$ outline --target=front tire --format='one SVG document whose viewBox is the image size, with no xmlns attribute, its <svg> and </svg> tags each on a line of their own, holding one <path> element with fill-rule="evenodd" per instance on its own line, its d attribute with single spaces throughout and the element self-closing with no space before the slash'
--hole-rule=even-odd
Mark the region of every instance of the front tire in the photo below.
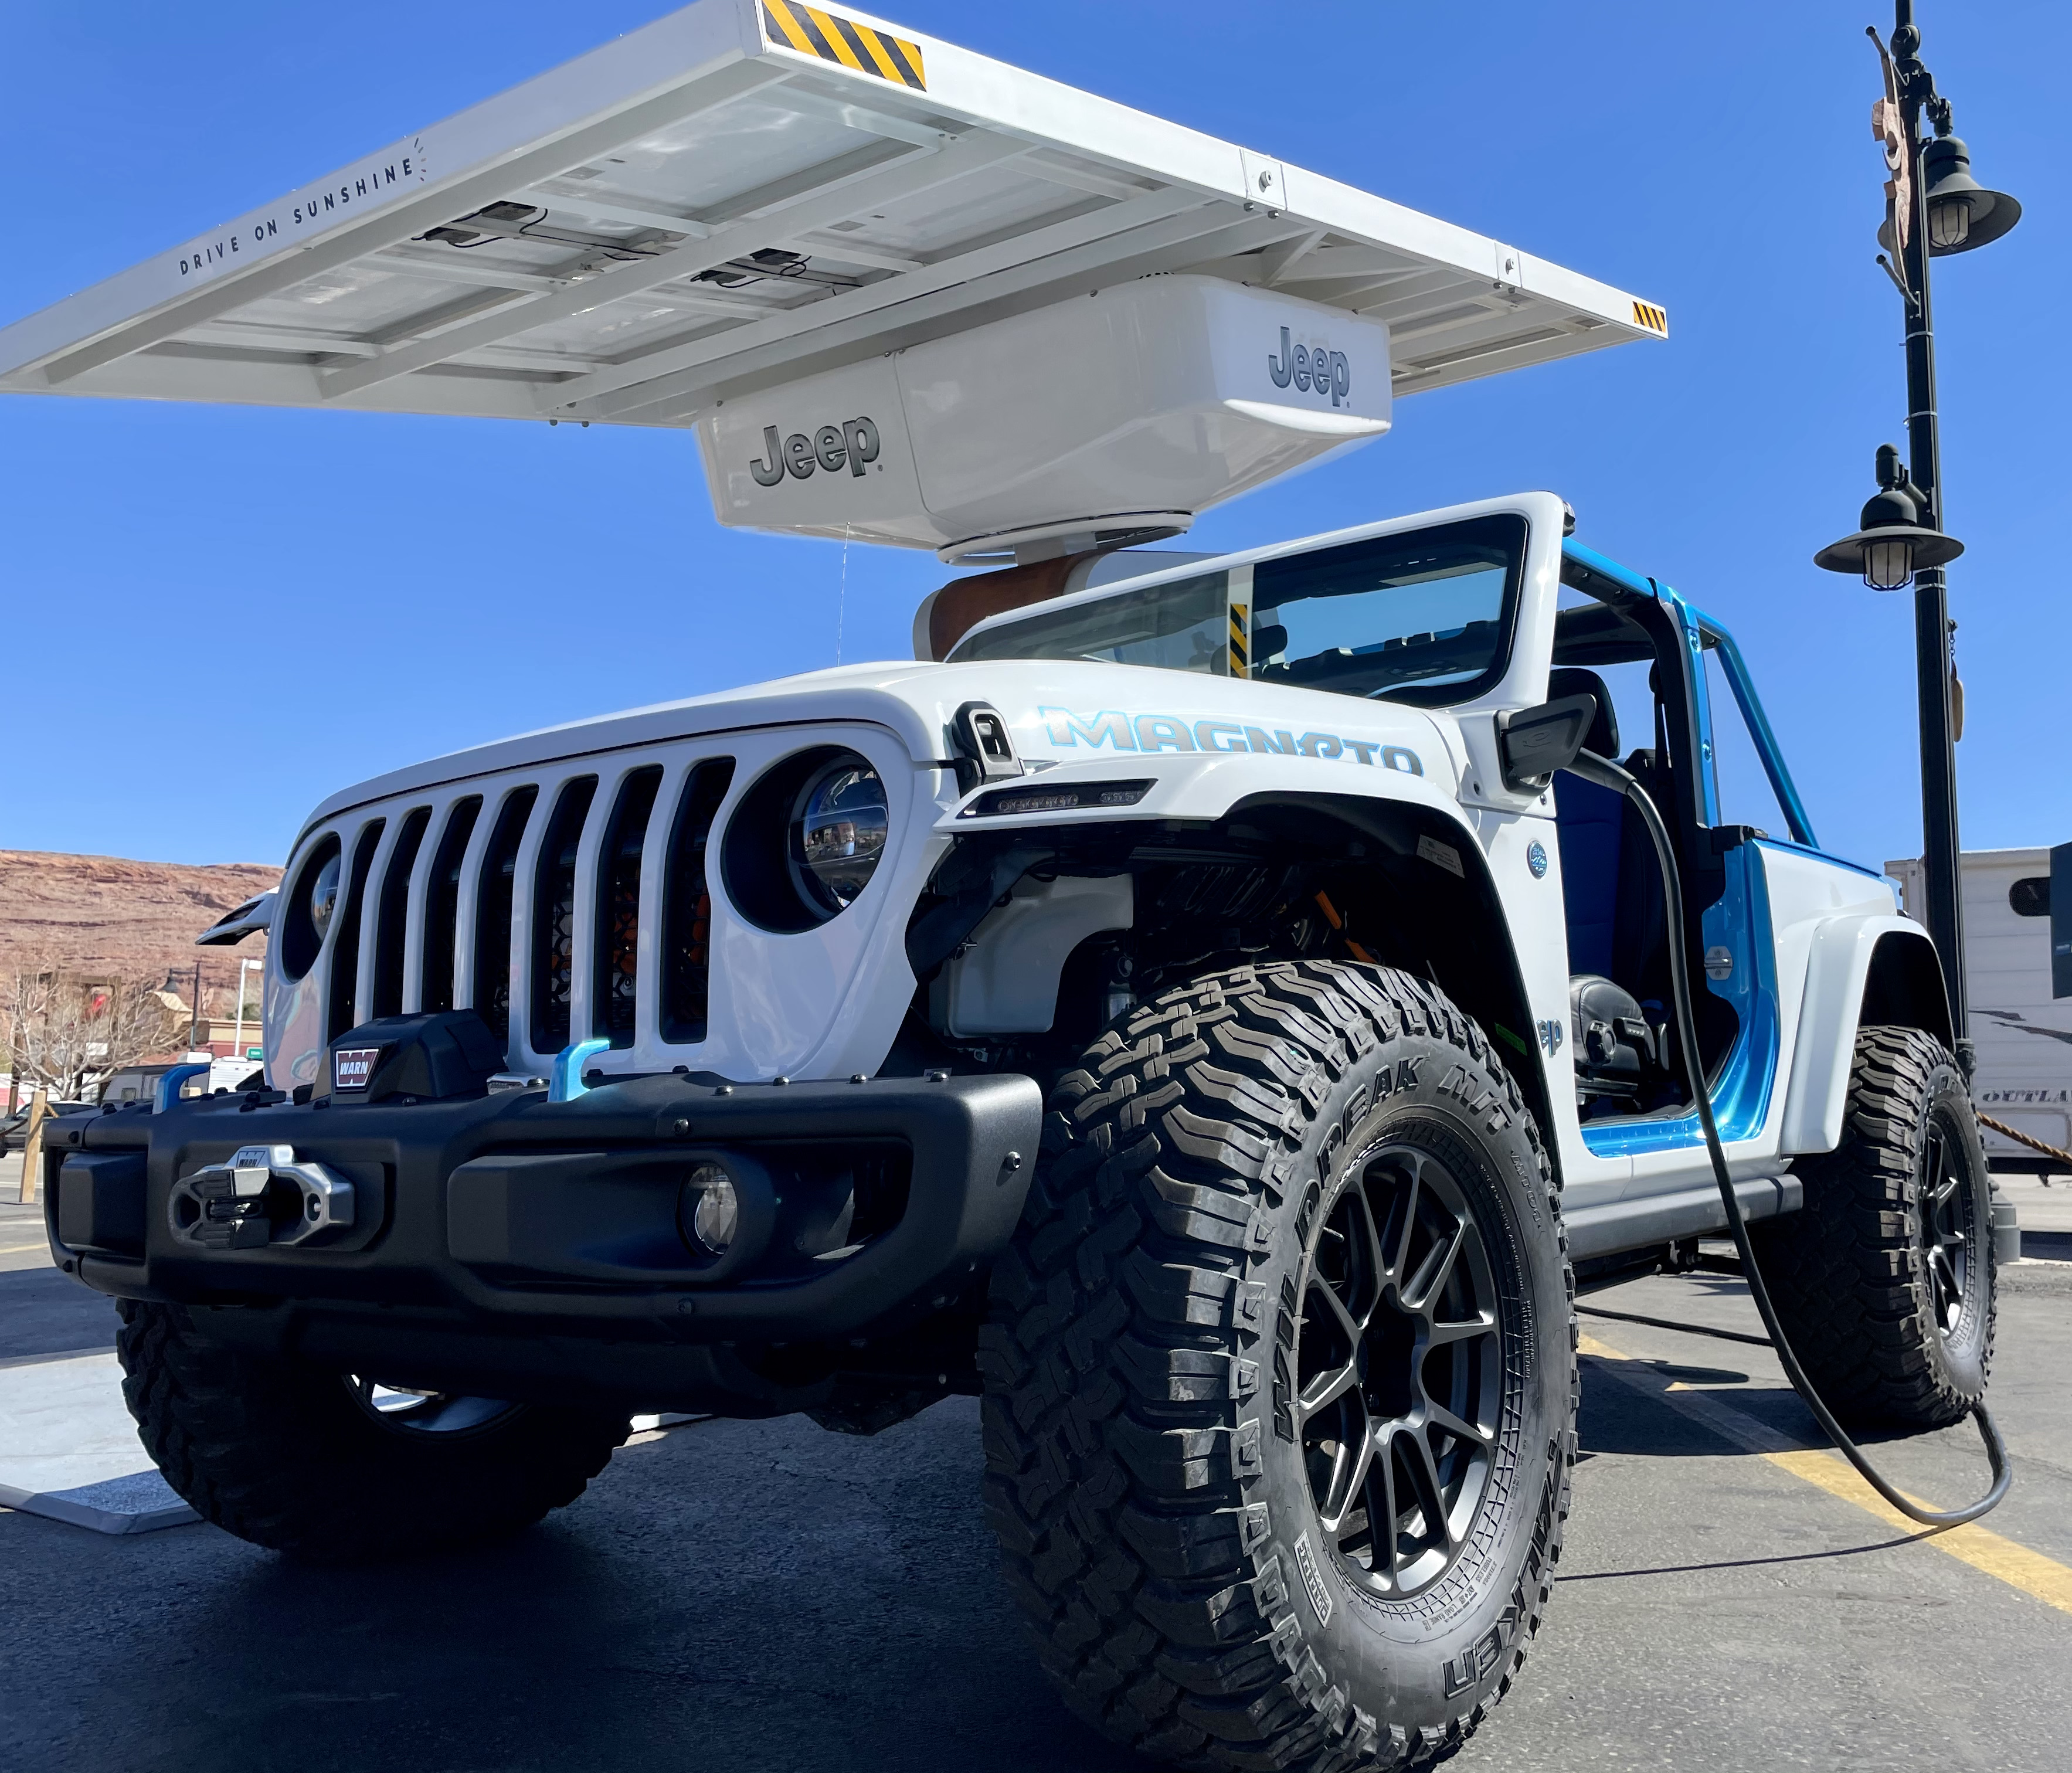
<svg viewBox="0 0 2072 1773">
<path fill-rule="evenodd" d="M 993 1276 L 992 1319 L 981 1339 L 988 1512 L 1047 1668 L 1077 1713 L 1124 1743 L 1193 1765 L 1334 1769 L 1404 1767 L 1457 1746 L 1509 1687 L 1548 1599 L 1568 1507 L 1577 1399 L 1572 1287 L 1551 1170 L 1515 1084 L 1477 1026 L 1428 985 L 1378 967 L 1307 961 L 1211 974 L 1135 1011 L 1057 1086 L 1023 1227 Z"/>
<path fill-rule="evenodd" d="M 1869 1026 L 1858 1033 L 1840 1142 L 1835 1151 L 1794 1162 L 1805 1194 L 1801 1212 L 1751 1225 L 1751 1240 L 1786 1335 L 1820 1398 L 1840 1420 L 1853 1425 L 1938 1429 L 1961 1421 L 1985 1392 L 1995 1329 L 1996 1280 L 1989 1174 L 1966 1082 L 1955 1058 L 1932 1036 L 1916 1029 Z"/>
<path fill-rule="evenodd" d="M 246 1541 L 319 1562 L 362 1563 L 460 1549 L 511 1536 L 577 1498 L 627 1435 L 627 1420 L 582 1411 L 504 1405 L 480 1398 L 388 1393 L 351 1376 L 252 1356 L 199 1335 L 183 1307 L 122 1302 L 117 1343 L 126 1401 L 145 1447 L 175 1491 L 204 1519 Z"/>
</svg>

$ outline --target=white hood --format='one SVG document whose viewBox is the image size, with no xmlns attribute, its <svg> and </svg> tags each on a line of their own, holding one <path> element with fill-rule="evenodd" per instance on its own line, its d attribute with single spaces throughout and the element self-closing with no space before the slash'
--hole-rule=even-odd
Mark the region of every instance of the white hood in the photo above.
<svg viewBox="0 0 2072 1773">
<path fill-rule="evenodd" d="M 1325 775 L 1371 767 L 1424 778 L 1450 796 L 1458 786 L 1451 719 L 1382 701 L 1185 672 L 1095 662 L 1021 660 L 950 664 L 891 661 L 841 667 L 539 730 L 408 766 L 333 793 L 312 812 L 311 825 L 356 806 L 441 784 L 631 747 L 750 729 L 861 720 L 890 730 L 918 766 L 949 760 L 948 726 L 965 702 L 989 702 L 1009 722 L 1019 753 L 1027 762 L 1063 764 L 1123 755 L 1148 763 L 1201 754 L 1260 753 L 1293 756 Z"/>
</svg>

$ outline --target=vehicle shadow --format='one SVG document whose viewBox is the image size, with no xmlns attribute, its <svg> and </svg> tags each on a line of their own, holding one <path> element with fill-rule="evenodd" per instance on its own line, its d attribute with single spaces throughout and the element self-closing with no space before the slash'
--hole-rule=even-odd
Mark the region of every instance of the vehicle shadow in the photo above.
<svg viewBox="0 0 2072 1773">
<path fill-rule="evenodd" d="M 1584 1331 L 1614 1336 L 1629 1325 L 1671 1329 L 1704 1338 L 1704 1353 L 1679 1360 L 1634 1355 L 1613 1364 L 1585 1353 L 1581 1360 L 1583 1382 L 1578 1447 L 1584 1456 L 1600 1453 L 1655 1457 L 1707 1456 L 1740 1450 L 1737 1445 L 1659 1397 L 1651 1397 L 1611 1376 L 1610 1367 L 1650 1375 L 1657 1384 L 1716 1392 L 1719 1401 L 1796 1445 L 1825 1450 L 1832 1443 L 1803 1401 L 1777 1371 L 1774 1351 L 1756 1323 L 1753 1332 L 1738 1326 L 1753 1319 L 1745 1286 L 1738 1277 L 1699 1273 L 1676 1278 L 1676 1303 L 1651 1311 L 1628 1300 L 1623 1291 L 1593 1296 L 1580 1307 Z M 1920 1430 L 1860 1425 L 1853 1437 L 1861 1447 L 1920 1441 Z M 1968 1445 L 1969 1430 L 1956 1430 Z"/>
<path fill-rule="evenodd" d="M 370 1767 L 538 1770 L 999 1767 L 1038 1772 L 1149 1767 L 1071 1720 L 1047 1685 L 1001 1579 L 978 1504 L 976 1410 L 960 1399 L 867 1442 L 833 1436 L 802 1421 L 701 1424 L 623 1450 L 589 1495 L 539 1528 L 497 1549 L 399 1565 L 337 1569 L 290 1562 L 200 1526 L 115 1541 L 16 1520 L 29 1533 L 0 1532 L 0 1563 L 15 1568 L 49 1546 L 53 1584 L 14 1611 L 59 1678 L 10 1682 L 22 1707 L 11 1767 L 156 1769 L 292 1765 L 302 1773 Z"/>
</svg>

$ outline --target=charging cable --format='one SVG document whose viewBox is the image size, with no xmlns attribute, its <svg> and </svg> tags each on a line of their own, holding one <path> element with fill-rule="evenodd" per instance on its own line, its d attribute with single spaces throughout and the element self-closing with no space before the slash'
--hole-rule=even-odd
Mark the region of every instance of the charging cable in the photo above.
<svg viewBox="0 0 2072 1773">
<path fill-rule="evenodd" d="M 1898 1491 L 1877 1472 L 1820 1399 L 1788 1344 L 1758 1266 L 1717 1129 L 1699 1056 L 1685 940 L 1683 896 L 1673 845 L 1655 804 L 1638 780 L 1619 764 L 1584 750 L 1566 767 L 1573 773 L 1624 796 L 1639 812 L 1659 860 L 1668 921 L 1671 983 L 1684 1069 L 1696 1108 L 1715 1177 L 1747 1284 L 1786 1376 L 1830 1439 L 1857 1471 L 1893 1508 L 1925 1527 L 1943 1528 L 1976 1520 L 1999 1504 L 2011 1487 L 2012 1471 L 2004 1441 L 1982 1398 L 1971 1407 L 1994 1474 L 1992 1486 L 1983 1498 L 1958 1510 L 1938 1511 L 1925 1508 Z"/>
</svg>

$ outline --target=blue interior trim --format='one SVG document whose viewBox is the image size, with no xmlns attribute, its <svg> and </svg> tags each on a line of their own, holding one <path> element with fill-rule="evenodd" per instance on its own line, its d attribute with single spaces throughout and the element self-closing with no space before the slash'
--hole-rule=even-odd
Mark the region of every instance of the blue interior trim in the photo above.
<svg viewBox="0 0 2072 1773">
<path fill-rule="evenodd" d="M 1745 1141 L 1759 1134 L 1767 1117 L 1780 1052 L 1780 1022 L 1770 911 L 1758 845 L 1743 844 L 1725 856 L 1726 891 L 1701 917 L 1701 939 L 1704 947 L 1725 946 L 1734 955 L 1734 973 L 1726 981 L 1707 981 L 1707 989 L 1731 1003 L 1740 1018 L 1741 1029 L 1711 1096 L 1721 1142 Z M 1671 1119 L 1620 1120 L 1585 1124 L 1581 1130 L 1585 1149 L 1599 1157 L 1629 1157 L 1699 1146 L 1704 1137 L 1696 1113 Z"/>
<path fill-rule="evenodd" d="M 1725 630 L 1661 582 L 1642 577 L 1572 540 L 1564 543 L 1564 557 L 1641 599 L 1655 602 L 1673 615 L 1688 650 L 1692 718 L 1700 758 L 1700 819 L 1709 827 L 1720 819 L 1712 712 L 1703 655 L 1708 640 L 1718 650 L 1731 693 L 1754 742 L 1776 797 L 1791 828 L 1792 840 L 1741 844 L 1724 858 L 1726 880 L 1722 897 L 1700 915 L 1701 946 L 1725 948 L 1735 958 L 1732 975 L 1705 986 L 1735 1010 L 1740 1029 L 1711 1094 L 1715 1117 L 1723 1142 L 1743 1142 L 1759 1135 L 1769 1115 L 1781 1048 L 1781 1024 L 1770 906 L 1761 852 L 1764 847 L 1802 851 L 1839 866 L 1882 879 L 1882 873 L 1822 852 L 1737 647 Z M 1585 1148 L 1599 1157 L 1628 1157 L 1700 1146 L 1703 1136 L 1696 1112 L 1675 1118 L 1609 1120 L 1583 1126 Z"/>
</svg>

